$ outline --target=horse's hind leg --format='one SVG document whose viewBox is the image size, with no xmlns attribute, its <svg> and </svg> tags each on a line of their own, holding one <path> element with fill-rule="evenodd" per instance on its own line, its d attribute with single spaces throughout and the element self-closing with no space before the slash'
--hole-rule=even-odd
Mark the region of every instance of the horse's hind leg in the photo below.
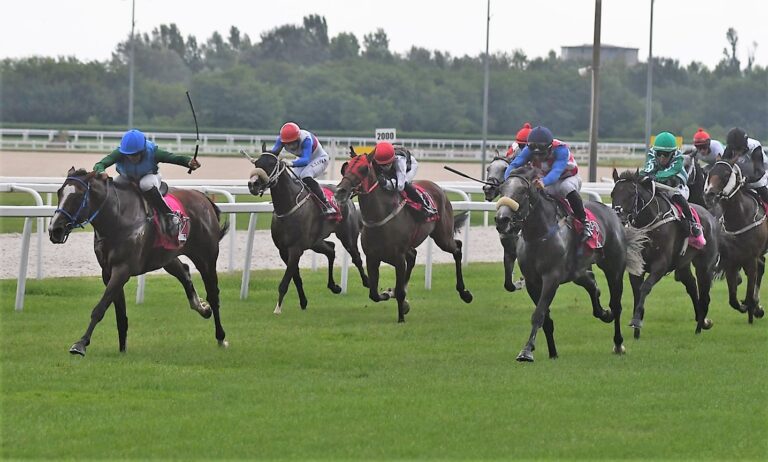
<svg viewBox="0 0 768 462">
<path fill-rule="evenodd" d="M 405 256 L 406 264 L 405 287 L 407 289 L 413 269 L 415 265 L 417 254 L 417 250 L 414 248 L 410 248 L 407 252 Z"/>
<path fill-rule="evenodd" d="M 119 346 L 119 352 L 126 352 L 126 346 L 128 326 L 128 322 L 125 298 L 124 289 L 122 288 L 116 291 L 113 303 L 115 308 L 116 322 L 118 334 Z M 110 279 L 110 274 L 102 268 L 102 279 L 106 287 Z"/>
<path fill-rule="evenodd" d="M 330 241 L 322 241 L 310 248 L 314 251 L 322 254 L 326 256 L 328 260 L 328 277 L 327 288 L 333 293 L 338 295 L 341 291 L 341 287 L 335 283 L 333 272 L 333 266 L 335 258 L 335 244 Z"/>
<path fill-rule="evenodd" d="M 619 271 L 615 270 L 610 272 L 605 272 L 609 288 L 610 298 L 609 304 L 614 321 L 614 347 L 613 352 L 617 354 L 621 354 L 625 353 L 625 348 L 623 345 L 623 337 L 621 331 L 621 321 L 622 305 L 621 301 L 623 293 L 623 270 Z"/>
<path fill-rule="evenodd" d="M 398 306 L 398 323 L 402 323 L 405 322 L 405 315 L 409 312 L 410 308 L 408 303 L 405 299 L 406 295 L 406 288 L 407 280 L 406 276 L 407 270 L 407 264 L 404 257 L 400 257 L 393 266 L 395 267 L 396 277 L 395 295 Z"/>
<path fill-rule="evenodd" d="M 226 335 L 221 323 L 220 314 L 220 305 L 218 279 L 216 268 L 217 252 L 207 258 L 196 255 L 187 255 L 192 261 L 199 272 L 204 283 L 206 291 L 206 299 L 209 305 L 213 315 L 215 327 L 215 336 L 218 342 L 219 346 L 226 347 L 230 344 L 224 339 Z"/>
<path fill-rule="evenodd" d="M 593 316 L 606 323 L 610 323 L 614 320 L 614 316 L 612 312 L 602 308 L 599 298 L 600 296 L 600 292 L 597 286 L 594 274 L 591 270 L 587 270 L 584 274 L 574 279 L 573 282 L 582 287 L 587 291 L 590 297 L 593 311 Z"/>
<path fill-rule="evenodd" d="M 96 325 L 102 320 L 107 309 L 115 300 L 127 281 L 130 277 L 130 272 L 126 266 L 120 266 L 111 268 L 111 273 L 107 282 L 105 291 L 101 298 L 92 311 L 89 325 L 81 339 L 74 343 L 70 348 L 70 353 L 85 356 L 86 348 L 90 343 L 91 337 Z"/>
<path fill-rule="evenodd" d="M 191 309 L 199 313 L 202 317 L 207 319 L 211 317 L 212 312 L 211 308 L 207 302 L 202 302 L 193 286 L 192 280 L 188 265 L 181 262 L 178 258 L 174 258 L 173 260 L 163 267 L 169 273 L 179 280 L 183 287 Z"/>
<path fill-rule="evenodd" d="M 701 329 L 708 330 L 714 325 L 711 319 L 707 318 L 710 302 L 711 300 L 710 295 L 711 285 L 712 287 L 713 274 L 710 265 L 696 265 L 696 277 L 698 288 L 699 311 L 697 319 L 697 324 L 696 333 L 700 333 Z"/>
<path fill-rule="evenodd" d="M 629 279 L 633 294 L 633 307 L 637 307 L 637 302 L 640 297 L 640 288 L 644 280 L 644 275 L 637 275 L 629 274 Z M 634 338 L 639 340 L 640 334 L 640 328 L 638 327 L 633 329 L 634 331 Z M 644 310 L 639 313 L 639 320 L 641 324 L 644 316 Z"/>
<path fill-rule="evenodd" d="M 469 303 L 474 299 L 470 291 L 465 289 L 462 271 L 462 242 L 451 237 L 447 239 L 433 235 L 433 238 L 440 249 L 448 253 L 452 254 L 455 262 L 456 274 L 456 289 L 459 294 L 461 299 L 466 303 Z M 440 228 L 436 228 L 438 231 Z"/>
</svg>

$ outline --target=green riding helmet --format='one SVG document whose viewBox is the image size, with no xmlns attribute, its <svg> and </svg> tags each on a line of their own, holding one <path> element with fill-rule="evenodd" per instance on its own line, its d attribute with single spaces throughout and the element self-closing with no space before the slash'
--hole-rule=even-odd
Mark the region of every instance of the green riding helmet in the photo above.
<svg viewBox="0 0 768 462">
<path fill-rule="evenodd" d="M 664 152 L 668 152 L 677 150 L 677 145 L 675 136 L 671 133 L 666 131 L 661 133 L 656 136 L 653 144 L 652 149 L 655 152 L 659 151 Z"/>
</svg>

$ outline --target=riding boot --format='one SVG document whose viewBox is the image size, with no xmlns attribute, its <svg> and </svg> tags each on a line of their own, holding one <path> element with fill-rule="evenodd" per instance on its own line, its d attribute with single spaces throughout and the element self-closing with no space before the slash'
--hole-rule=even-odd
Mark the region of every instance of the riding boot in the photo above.
<svg viewBox="0 0 768 462">
<path fill-rule="evenodd" d="M 422 210 L 424 217 L 428 219 L 436 214 L 437 212 L 433 207 L 426 197 L 419 193 L 419 191 L 415 188 L 411 182 L 405 182 L 404 191 L 409 198 L 415 202 L 422 204 Z"/>
<path fill-rule="evenodd" d="M 755 188 L 755 190 L 759 197 L 767 204 L 768 204 L 768 186 L 763 186 L 761 187 Z"/>
<path fill-rule="evenodd" d="M 178 235 L 181 222 L 179 216 L 171 210 L 163 198 L 161 192 L 155 187 L 142 192 L 145 198 L 152 208 L 157 211 L 161 230 L 162 233 L 174 238 Z"/>
<path fill-rule="evenodd" d="M 591 238 L 593 234 L 593 223 L 588 222 L 582 199 L 578 191 L 571 191 L 566 197 L 571 206 L 575 217 L 582 222 L 581 242 L 585 242 Z"/>
<path fill-rule="evenodd" d="M 682 208 L 685 223 L 689 233 L 689 237 L 697 239 L 703 234 L 701 227 L 693 218 L 689 203 L 687 201 L 681 194 L 673 194 L 671 200 Z"/>
<path fill-rule="evenodd" d="M 323 192 L 321 187 L 314 178 L 310 177 L 306 177 L 301 179 L 310 190 L 313 195 L 320 201 L 321 205 L 321 209 L 324 216 L 328 216 L 335 215 L 336 211 L 331 205 L 326 198 L 325 194 Z"/>
</svg>

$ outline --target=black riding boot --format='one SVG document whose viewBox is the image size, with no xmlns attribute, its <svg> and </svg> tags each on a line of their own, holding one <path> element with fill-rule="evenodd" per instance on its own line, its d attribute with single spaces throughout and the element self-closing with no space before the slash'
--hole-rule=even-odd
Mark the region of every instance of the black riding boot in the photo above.
<svg viewBox="0 0 768 462">
<path fill-rule="evenodd" d="M 180 219 L 169 207 L 164 200 L 159 190 L 155 186 L 147 191 L 143 191 L 143 195 L 153 209 L 157 210 L 161 231 L 162 233 L 175 238 L 179 232 Z"/>
<path fill-rule="evenodd" d="M 689 203 L 687 201 L 682 195 L 678 194 L 674 194 L 670 198 L 672 202 L 681 206 L 683 212 L 684 218 L 686 222 L 690 237 L 697 238 L 702 235 L 702 231 L 701 227 L 697 224 L 693 218 Z"/>
<path fill-rule="evenodd" d="M 404 186 L 404 190 L 407 196 L 412 200 L 422 205 L 422 211 L 426 219 L 435 215 L 437 212 L 429 202 L 427 198 L 421 195 L 415 187 L 410 182 L 406 182 Z"/>
<path fill-rule="evenodd" d="M 571 191 L 566 197 L 572 208 L 575 217 L 581 221 L 583 225 L 581 236 L 581 241 L 584 242 L 588 240 L 593 235 L 592 230 L 592 225 L 588 222 L 582 199 L 578 191 Z"/>
<path fill-rule="evenodd" d="M 320 201 L 322 206 L 321 208 L 324 215 L 327 216 L 333 215 L 337 212 L 330 204 L 327 200 L 323 192 L 321 187 L 314 178 L 310 177 L 306 177 L 301 179 L 310 190 L 313 195 Z"/>
<path fill-rule="evenodd" d="M 768 203 L 768 187 L 764 186 L 763 187 L 755 188 L 755 190 L 759 197 L 766 203 Z"/>
</svg>

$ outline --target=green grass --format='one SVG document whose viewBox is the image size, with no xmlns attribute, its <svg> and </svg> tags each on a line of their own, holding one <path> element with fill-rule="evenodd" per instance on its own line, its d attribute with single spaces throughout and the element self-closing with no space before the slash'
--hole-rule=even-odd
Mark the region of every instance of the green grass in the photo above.
<svg viewBox="0 0 768 462">
<path fill-rule="evenodd" d="M 310 308 L 302 313 L 292 287 L 280 318 L 272 315 L 280 271 L 254 272 L 249 299 L 239 300 L 239 274 L 221 275 L 222 317 L 231 347 L 217 348 L 212 323 L 189 310 L 178 282 L 167 276 L 148 277 L 146 303 L 134 304 L 135 281 L 127 286 L 130 325 L 127 354 L 119 354 L 112 309 L 97 328 L 85 359 L 66 352 L 87 326 L 90 311 L 103 289 L 98 278 L 29 280 L 24 312 L 13 311 L 15 281 L 2 281 L 1 325 L 2 409 L 0 457 L 50 459 L 284 459 L 289 460 L 390 459 L 670 459 L 707 460 L 766 459 L 768 443 L 761 431 L 768 420 L 767 396 L 768 319 L 748 326 L 745 316 L 727 307 L 724 282 L 716 282 L 710 314 L 716 326 L 696 337 L 690 304 L 683 288 L 669 277 L 661 282 L 648 299 L 643 337 L 637 342 L 624 327 L 628 353 L 620 358 L 611 353 L 613 328 L 592 318 L 585 291 L 571 284 L 561 287 L 552 308 L 560 359 L 548 360 L 543 333 L 539 337 L 535 364 L 518 364 L 513 360 L 529 335 L 532 304 L 525 293 L 508 294 L 501 288 L 502 270 L 500 264 L 473 264 L 466 270 L 467 284 L 476 297 L 472 304 L 463 304 L 454 293 L 452 266 L 435 266 L 432 292 L 423 289 L 423 266 L 415 269 L 409 297 L 412 307 L 406 324 L 397 325 L 395 302 L 372 304 L 356 278 L 350 278 L 350 294 L 335 296 L 325 289 L 325 272 L 303 272 Z M 629 321 L 631 290 L 626 286 L 622 326 Z M 382 286 L 391 284 L 394 274 L 388 269 L 382 273 Z"/>
</svg>

